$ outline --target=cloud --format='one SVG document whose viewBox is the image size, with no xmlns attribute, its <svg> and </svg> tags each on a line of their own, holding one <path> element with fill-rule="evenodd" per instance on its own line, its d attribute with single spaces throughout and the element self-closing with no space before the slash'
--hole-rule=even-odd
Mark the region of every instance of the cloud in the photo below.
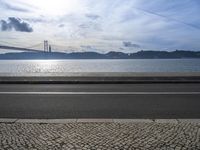
<svg viewBox="0 0 200 150">
<path fill-rule="evenodd" d="M 140 48 L 141 46 L 137 44 L 135 44 L 131 42 L 123 42 L 124 47 L 129 47 L 136 48 Z"/>
<path fill-rule="evenodd" d="M 7 9 L 20 12 L 29 12 L 30 10 L 23 8 L 19 6 L 15 6 L 6 2 L 2 0 L 0 0 L 0 5 Z"/>
<path fill-rule="evenodd" d="M 97 23 L 90 22 L 86 22 L 86 23 L 81 24 L 78 26 L 79 28 L 84 30 L 85 32 L 86 30 L 94 32 L 95 31 L 102 31 L 101 25 Z"/>
<path fill-rule="evenodd" d="M 90 27 L 88 24 L 80 24 L 79 27 L 83 29 L 86 29 Z"/>
<path fill-rule="evenodd" d="M 2 32 L 3 31 L 11 30 L 11 26 L 4 20 L 1 20 L 0 23 Z"/>
<path fill-rule="evenodd" d="M 197 25 L 189 23 L 186 22 L 175 18 L 166 16 L 152 11 L 147 10 L 140 8 L 134 7 L 134 8 L 144 12 L 148 14 L 154 15 L 159 17 L 164 18 L 168 20 L 174 21 L 181 24 L 194 28 L 200 30 L 200 27 Z"/>
<path fill-rule="evenodd" d="M 46 20 L 39 18 L 23 18 L 23 20 L 34 23 L 43 23 L 48 22 Z"/>
<path fill-rule="evenodd" d="M 96 19 L 100 18 L 100 16 L 95 14 L 86 14 L 85 16 L 90 19 L 94 20 L 98 20 Z"/>
<path fill-rule="evenodd" d="M 3 20 L 0 20 L 1 31 L 11 31 L 13 28 L 15 31 L 24 32 L 33 32 L 33 28 L 27 23 L 18 18 L 13 17 L 9 17 L 7 21 Z"/>
<path fill-rule="evenodd" d="M 83 45 L 79 46 L 83 49 L 90 50 L 96 49 L 92 46 L 88 45 Z"/>
<path fill-rule="evenodd" d="M 61 24 L 60 23 L 59 28 L 61 28 L 65 27 L 65 24 Z"/>
<path fill-rule="evenodd" d="M 82 45 L 80 46 L 81 50 L 82 51 L 86 51 L 99 52 L 104 52 L 103 49 L 102 49 L 97 46 L 91 45 Z"/>
</svg>

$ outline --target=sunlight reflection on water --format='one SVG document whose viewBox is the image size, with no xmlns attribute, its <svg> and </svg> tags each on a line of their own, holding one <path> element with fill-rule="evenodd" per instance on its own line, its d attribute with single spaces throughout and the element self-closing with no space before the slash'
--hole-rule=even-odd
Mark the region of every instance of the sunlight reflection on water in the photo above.
<svg viewBox="0 0 200 150">
<path fill-rule="evenodd" d="M 167 59 L 163 60 L 159 59 L 138 59 L 134 60 L 0 60 L 0 73 L 43 73 L 48 72 L 46 73 L 77 72 L 200 72 L 200 59 Z"/>
</svg>

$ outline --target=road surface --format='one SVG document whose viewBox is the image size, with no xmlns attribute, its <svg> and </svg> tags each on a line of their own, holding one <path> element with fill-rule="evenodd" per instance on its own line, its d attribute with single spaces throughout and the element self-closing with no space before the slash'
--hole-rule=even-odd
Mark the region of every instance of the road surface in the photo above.
<svg viewBox="0 0 200 150">
<path fill-rule="evenodd" d="M 173 83 L 168 84 L 166 83 L 162 83 L 146 84 L 142 83 L 140 84 L 0 84 L 0 118 L 25 118 L 30 119 L 34 118 L 39 119 L 46 119 L 79 118 L 146 118 L 150 119 L 159 118 L 200 118 L 200 83 L 181 83 L 177 84 Z"/>
</svg>

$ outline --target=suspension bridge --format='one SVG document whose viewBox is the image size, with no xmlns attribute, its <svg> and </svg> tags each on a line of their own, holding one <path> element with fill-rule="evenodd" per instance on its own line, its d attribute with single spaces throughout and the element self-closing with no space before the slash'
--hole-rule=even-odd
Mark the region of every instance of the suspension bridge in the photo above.
<svg viewBox="0 0 200 150">
<path fill-rule="evenodd" d="M 52 46 L 54 50 L 59 51 L 66 50 L 67 48 L 66 46 L 62 46 L 58 45 L 49 44 L 49 41 L 45 40 L 45 41 L 39 43 L 26 47 L 20 46 L 16 44 L 11 43 L 3 41 L 0 41 L 0 49 L 6 50 L 19 51 L 34 52 L 40 52 L 51 53 L 52 51 Z"/>
</svg>

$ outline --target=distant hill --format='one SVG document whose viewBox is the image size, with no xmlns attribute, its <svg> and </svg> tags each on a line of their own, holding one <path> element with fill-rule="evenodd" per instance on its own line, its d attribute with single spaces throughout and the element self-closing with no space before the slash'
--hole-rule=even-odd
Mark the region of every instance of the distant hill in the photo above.
<svg viewBox="0 0 200 150">
<path fill-rule="evenodd" d="M 200 58 L 200 52 L 190 51 L 177 50 L 175 51 L 170 52 L 164 51 L 141 51 L 134 53 L 130 53 L 116 52 L 112 51 L 105 54 L 98 53 L 96 52 L 75 52 L 71 53 L 53 52 L 49 53 L 45 52 L 28 52 L 14 53 L 10 53 L 0 54 L 0 58 L 1 60 L 10 59 L 173 59 L 192 58 Z"/>
<path fill-rule="evenodd" d="M 136 53 L 132 53 L 130 56 L 130 58 L 136 58 L 134 59 L 138 58 L 141 59 L 139 58 L 148 59 L 167 59 L 171 58 L 172 60 L 172 58 L 176 59 L 185 58 L 200 58 L 200 52 L 189 51 L 177 50 L 175 51 L 170 52 L 164 51 L 140 51 Z"/>
</svg>

